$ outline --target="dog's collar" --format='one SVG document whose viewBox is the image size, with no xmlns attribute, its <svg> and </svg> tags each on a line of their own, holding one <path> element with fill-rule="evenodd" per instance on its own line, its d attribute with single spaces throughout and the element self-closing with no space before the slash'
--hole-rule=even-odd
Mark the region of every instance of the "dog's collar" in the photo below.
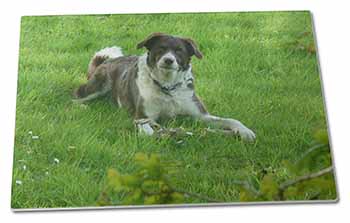
<svg viewBox="0 0 350 223">
<path fill-rule="evenodd" d="M 175 90 L 183 84 L 183 82 L 179 82 L 173 85 L 166 87 L 168 86 L 163 86 L 160 82 L 151 77 L 151 74 L 150 77 L 155 85 L 165 94 L 169 96 L 173 96 L 170 92 Z"/>
<path fill-rule="evenodd" d="M 151 68 L 150 68 L 147 63 L 146 67 L 148 68 L 148 76 L 152 81 L 160 90 L 162 92 L 167 95 L 172 97 L 171 91 L 173 91 L 182 86 L 183 83 L 185 82 L 189 88 L 193 88 L 193 77 L 190 77 L 189 79 L 175 83 L 174 85 L 168 86 L 164 86 L 157 80 L 152 77 L 151 72 Z M 191 66 L 188 68 L 191 69 Z M 146 58 L 148 58 L 147 56 Z"/>
</svg>

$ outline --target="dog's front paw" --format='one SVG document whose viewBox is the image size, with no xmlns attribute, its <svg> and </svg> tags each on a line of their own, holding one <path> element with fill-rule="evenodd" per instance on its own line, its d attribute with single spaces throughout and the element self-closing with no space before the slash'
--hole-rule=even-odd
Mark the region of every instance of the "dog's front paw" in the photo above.
<svg viewBox="0 0 350 223">
<path fill-rule="evenodd" d="M 155 131 L 154 131 L 153 127 L 157 125 L 155 122 L 149 119 L 139 119 L 134 121 L 138 129 L 140 134 L 147 135 L 149 136 L 153 135 Z"/>
<path fill-rule="evenodd" d="M 138 124 L 138 129 L 140 134 L 146 135 L 150 136 L 154 134 L 154 130 L 153 129 L 150 125 L 151 124 L 147 123 L 145 124 Z"/>
<path fill-rule="evenodd" d="M 228 119 L 229 125 L 229 129 L 230 129 L 241 137 L 242 139 L 246 141 L 253 142 L 255 139 L 256 138 L 255 133 L 240 122 L 236 120 L 230 119 Z"/>
<path fill-rule="evenodd" d="M 238 128 L 238 133 L 242 139 L 246 141 L 253 142 L 255 140 L 256 136 L 254 132 L 248 128 L 244 126 L 240 126 L 242 127 Z"/>
</svg>

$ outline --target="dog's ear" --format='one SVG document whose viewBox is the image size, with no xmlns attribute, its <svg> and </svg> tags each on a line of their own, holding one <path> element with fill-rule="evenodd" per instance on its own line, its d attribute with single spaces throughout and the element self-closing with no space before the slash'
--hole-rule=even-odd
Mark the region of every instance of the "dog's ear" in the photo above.
<svg viewBox="0 0 350 223">
<path fill-rule="evenodd" d="M 158 32 L 154 33 L 153 33 L 150 35 L 145 39 L 141 42 L 137 44 L 137 49 L 140 49 L 144 47 L 148 49 L 149 51 L 151 47 L 154 42 L 160 37 L 166 36 L 166 34 Z"/>
<path fill-rule="evenodd" d="M 203 57 L 203 55 L 198 48 L 196 44 L 192 39 L 188 38 L 183 38 L 184 43 L 185 41 L 186 46 L 189 51 L 192 57 L 192 55 L 195 55 L 198 59 L 202 59 Z"/>
</svg>

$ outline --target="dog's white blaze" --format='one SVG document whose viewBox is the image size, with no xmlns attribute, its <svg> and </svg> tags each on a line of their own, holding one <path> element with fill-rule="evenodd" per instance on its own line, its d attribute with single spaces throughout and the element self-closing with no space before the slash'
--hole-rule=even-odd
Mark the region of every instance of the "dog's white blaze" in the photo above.
<svg viewBox="0 0 350 223">
<path fill-rule="evenodd" d="M 147 54 L 140 57 L 138 64 L 138 77 L 136 80 L 137 85 L 139 89 L 141 97 L 144 99 L 144 109 L 145 115 L 154 120 L 155 120 L 161 116 L 173 117 L 177 115 L 186 115 L 201 114 L 198 108 L 192 99 L 194 91 L 186 86 L 186 78 L 192 77 L 191 69 L 185 72 L 181 71 L 177 72 L 177 76 L 181 77 L 184 82 L 182 86 L 171 92 L 172 96 L 170 97 L 160 92 L 159 87 L 154 85 L 153 81 L 150 77 L 151 73 L 146 63 Z"/>
<path fill-rule="evenodd" d="M 179 64 L 177 62 L 176 58 L 174 54 L 170 52 L 169 52 L 165 54 L 159 59 L 157 66 L 160 67 L 165 63 L 165 61 L 164 63 L 165 59 L 172 59 L 174 61 L 171 66 L 173 69 L 177 69 L 179 68 Z"/>
</svg>

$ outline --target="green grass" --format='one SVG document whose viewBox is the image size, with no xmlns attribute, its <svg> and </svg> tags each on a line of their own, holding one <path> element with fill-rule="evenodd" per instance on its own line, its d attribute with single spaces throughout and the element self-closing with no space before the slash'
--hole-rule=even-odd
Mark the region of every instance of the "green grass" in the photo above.
<svg viewBox="0 0 350 223">
<path fill-rule="evenodd" d="M 179 14 L 129 15 L 71 16 L 23 17 L 21 25 L 20 54 L 18 85 L 12 208 L 74 207 L 95 206 L 103 185 L 107 169 L 112 167 L 123 173 L 134 169 L 133 157 L 136 152 L 159 153 L 164 160 L 180 162 L 172 181 L 179 188 L 229 202 L 238 201 L 239 191 L 231 182 L 244 174 L 253 176 L 265 169 L 271 169 L 283 176 L 281 160 L 295 161 L 311 144 L 313 129 L 326 124 L 316 55 L 293 45 L 301 33 L 312 32 L 311 15 L 307 12 L 266 12 L 260 13 Z M 142 54 L 143 50 L 136 50 L 136 44 L 149 34 L 156 31 L 190 37 L 196 40 L 205 57 L 201 60 L 193 59 L 193 66 L 195 70 L 197 91 L 212 114 L 239 119 L 255 131 L 258 140 L 253 144 L 246 144 L 234 138 L 224 136 L 200 134 L 204 126 L 186 119 L 171 121 L 168 126 L 182 126 L 195 134 L 187 139 L 181 146 L 171 139 L 156 140 L 152 138 L 137 136 L 132 120 L 125 111 L 117 108 L 108 98 L 94 101 L 83 107 L 71 102 L 72 91 L 85 81 L 88 62 L 95 51 L 108 46 L 117 45 L 122 47 L 125 54 Z M 29 131 L 41 138 L 34 140 Z M 15 184 L 16 179 L 22 181 L 22 185 Z M 307 41 L 314 41 L 311 34 Z M 202 202 L 193 198 L 192 202 Z M 54 158 L 60 159 L 56 164 Z"/>
</svg>

